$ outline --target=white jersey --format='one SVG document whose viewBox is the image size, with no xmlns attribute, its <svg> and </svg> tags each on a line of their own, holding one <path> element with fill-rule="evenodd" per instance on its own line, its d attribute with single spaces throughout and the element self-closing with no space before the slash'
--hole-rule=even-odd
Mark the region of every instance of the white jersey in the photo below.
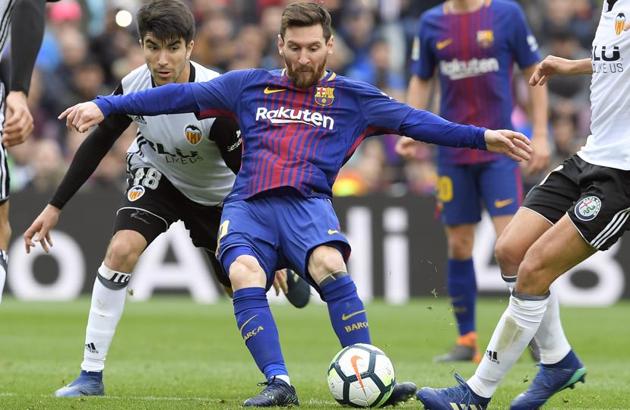
<svg viewBox="0 0 630 410">
<path fill-rule="evenodd" d="M 623 31 L 624 23 L 630 20 L 630 0 L 605 0 L 601 17 L 592 46 L 592 57 L 593 73 L 591 83 L 591 134 L 578 154 L 582 159 L 592 164 L 630 171 L 630 31 Z"/>
<path fill-rule="evenodd" d="M 17 0 L 0 0 L 0 61 L 5 51 L 4 49 L 10 34 L 10 30 L 12 18 L 13 10 Z"/>
<path fill-rule="evenodd" d="M 127 151 L 129 168 L 153 167 L 163 174 L 180 192 L 193 201 L 205 205 L 220 205 L 231 190 L 235 180 L 235 175 L 226 165 L 216 144 L 207 137 L 215 120 L 211 118 L 199 120 L 191 113 L 185 114 L 170 114 L 154 116 L 129 116 L 138 126 L 137 137 Z M 133 71 L 122 79 L 122 94 L 153 88 L 152 78 L 148 66 L 144 65 Z M 218 73 L 193 62 L 194 72 L 194 83 L 207 81 L 219 75 Z"/>
</svg>

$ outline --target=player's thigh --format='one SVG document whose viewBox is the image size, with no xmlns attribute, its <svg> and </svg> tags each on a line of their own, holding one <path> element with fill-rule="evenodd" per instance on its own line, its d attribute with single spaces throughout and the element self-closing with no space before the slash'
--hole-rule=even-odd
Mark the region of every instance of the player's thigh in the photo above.
<svg viewBox="0 0 630 410">
<path fill-rule="evenodd" d="M 138 259 L 147 246 L 147 242 L 143 235 L 136 231 L 124 229 L 125 230 L 118 230 L 113 236 L 108 246 L 104 262 L 107 267 L 116 271 L 126 272 L 130 272 L 134 269 Z"/>
<path fill-rule="evenodd" d="M 522 178 L 520 168 L 516 162 L 506 157 L 502 157 L 479 166 L 478 175 L 479 188 L 484 205 L 491 217 L 511 216 L 515 214 L 519 207 L 522 201 Z"/>
<path fill-rule="evenodd" d="M 288 266 L 294 269 L 312 284 L 318 283 L 315 277 L 323 275 L 325 270 L 346 270 L 345 263 L 350 254 L 351 249 L 348 240 L 341 231 L 339 221 L 330 200 L 325 198 L 304 198 L 297 196 L 293 198 L 282 198 L 281 201 L 288 201 L 283 212 L 278 214 L 279 221 L 280 243 L 283 259 L 287 262 Z M 319 250 L 316 258 L 310 266 L 311 254 L 323 245 L 327 246 Z M 318 267 L 316 271 L 310 272 L 310 267 Z"/>
<path fill-rule="evenodd" d="M 267 288 L 273 284 L 273 276 L 278 267 L 279 260 L 278 255 L 278 233 L 274 225 L 275 215 L 264 199 L 246 201 L 235 201 L 225 204 L 222 214 L 218 233 L 217 248 L 217 257 L 225 272 L 230 272 L 230 265 L 241 256 L 246 255 L 255 258 L 267 277 Z"/>
<path fill-rule="evenodd" d="M 114 227 L 114 232 L 128 230 L 136 232 L 143 236 L 148 245 L 158 236 L 169 228 L 171 224 L 179 219 L 174 205 L 178 199 L 176 190 L 168 180 L 162 177 L 154 178 L 148 184 L 143 184 L 143 180 L 139 180 L 135 175 L 158 175 L 146 168 L 141 171 L 135 170 L 129 175 L 127 191 L 117 211 Z"/>
<path fill-rule="evenodd" d="M 566 215 L 544 233 L 531 245 L 519 267 L 516 288 L 517 293 L 532 295 L 541 295 L 547 292 L 555 279 L 593 254 L 597 251 L 586 242 L 569 217 Z"/>
<path fill-rule="evenodd" d="M 467 165 L 452 165 L 438 164 L 437 201 L 440 212 L 442 222 L 448 226 L 467 224 L 475 224 L 481 220 L 481 207 L 478 187 L 475 174 L 473 171 L 473 166 Z"/>
<path fill-rule="evenodd" d="M 522 260 L 525 254 L 532 244 L 545 232 L 553 226 L 548 220 L 539 214 L 523 207 L 521 207 L 513 217 L 498 217 L 495 219 L 504 218 L 510 218 L 509 222 L 498 236 L 495 248 L 495 256 L 501 268 L 502 273 L 508 275 L 515 275 Z"/>
</svg>

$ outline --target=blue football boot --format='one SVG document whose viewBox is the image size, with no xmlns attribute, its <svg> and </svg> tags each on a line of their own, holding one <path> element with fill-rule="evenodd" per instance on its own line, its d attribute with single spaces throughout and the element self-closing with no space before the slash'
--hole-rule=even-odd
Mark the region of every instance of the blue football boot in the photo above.
<svg viewBox="0 0 630 410">
<path fill-rule="evenodd" d="M 578 381 L 585 382 L 586 369 L 572 350 L 560 363 L 553 366 L 543 365 L 539 365 L 540 369 L 528 389 L 513 400 L 510 407 L 511 410 L 528 410 L 537 409 L 544 405 L 547 400 L 554 394 L 567 388 L 573 389 Z M 562 362 L 566 362 L 565 366 Z"/>
<path fill-rule="evenodd" d="M 282 380 L 275 377 L 273 377 L 269 381 L 258 384 L 266 386 L 259 394 L 246 400 L 243 405 L 247 407 L 286 407 L 299 406 L 299 403 L 295 388 Z"/>
<path fill-rule="evenodd" d="M 425 409 L 430 410 L 447 410 L 460 409 L 485 410 L 490 402 L 490 398 L 486 398 L 476 395 L 460 375 L 456 373 L 454 376 L 459 385 L 453 387 L 436 389 L 427 387 L 420 389 L 416 395 L 418 400 L 421 401 Z"/>
<path fill-rule="evenodd" d="M 79 377 L 69 384 L 55 391 L 55 397 L 70 397 L 93 396 L 104 396 L 104 385 L 102 379 L 102 372 L 88 372 L 82 370 Z"/>
</svg>

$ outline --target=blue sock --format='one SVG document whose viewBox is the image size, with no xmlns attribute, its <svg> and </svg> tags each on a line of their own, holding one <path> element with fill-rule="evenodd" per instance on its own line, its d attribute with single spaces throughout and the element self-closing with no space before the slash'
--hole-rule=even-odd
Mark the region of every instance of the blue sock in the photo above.
<svg viewBox="0 0 630 410">
<path fill-rule="evenodd" d="M 268 380 L 275 376 L 288 374 L 281 350 L 278 331 L 267 300 L 265 289 L 254 287 L 234 291 L 233 300 L 234 312 L 239 330 L 246 344 L 258 367 Z"/>
<path fill-rule="evenodd" d="M 568 369 L 579 368 L 584 367 L 576 355 L 573 350 L 570 350 L 568 354 L 564 358 L 558 362 L 553 364 L 542 364 L 542 366 L 550 368 L 555 368 Z"/>
<path fill-rule="evenodd" d="M 327 304 L 331 322 L 335 332 L 342 346 L 345 347 L 357 343 L 364 343 L 371 344 L 367 317 L 363 303 L 358 296 L 356 286 L 349 275 L 345 274 L 334 279 L 325 280 L 320 287 L 322 297 Z"/>
<path fill-rule="evenodd" d="M 447 281 L 448 291 L 450 297 L 457 323 L 460 336 L 475 330 L 475 313 L 477 290 L 474 266 L 472 259 L 462 260 L 448 259 Z"/>
</svg>

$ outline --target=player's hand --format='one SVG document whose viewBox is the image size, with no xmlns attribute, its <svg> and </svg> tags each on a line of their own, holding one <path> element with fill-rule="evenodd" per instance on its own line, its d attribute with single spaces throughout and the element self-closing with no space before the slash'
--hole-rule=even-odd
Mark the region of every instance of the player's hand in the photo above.
<svg viewBox="0 0 630 410">
<path fill-rule="evenodd" d="M 536 174 L 547 169 L 550 159 L 550 150 L 546 132 L 541 133 L 534 133 L 531 143 L 531 147 L 533 148 L 533 153 L 531 154 L 531 158 L 524 167 L 523 170 L 526 175 Z"/>
<path fill-rule="evenodd" d="M 58 116 L 59 120 L 66 118 L 66 126 L 69 128 L 73 128 L 79 132 L 85 132 L 91 127 L 100 123 L 104 119 L 104 115 L 95 103 L 91 102 L 86 102 L 84 103 L 80 103 L 68 108 Z"/>
<path fill-rule="evenodd" d="M 509 130 L 488 130 L 484 134 L 487 150 L 493 152 L 505 154 L 516 161 L 529 160 L 533 151 L 531 143 L 527 137 L 521 133 Z"/>
<path fill-rule="evenodd" d="M 417 150 L 417 141 L 411 138 L 403 136 L 397 142 L 395 147 L 395 151 L 401 156 L 406 159 L 411 159 L 415 158 Z"/>
<path fill-rule="evenodd" d="M 538 85 L 541 86 L 547 83 L 548 80 L 551 76 L 560 74 L 562 75 L 571 74 L 574 63 L 574 61 L 550 55 L 538 64 L 533 74 L 529 80 L 529 85 L 534 86 Z"/>
<path fill-rule="evenodd" d="M 50 236 L 50 232 L 57 224 L 61 210 L 51 205 L 47 205 L 37 218 L 33 222 L 23 235 L 26 251 L 28 253 L 30 253 L 31 248 L 36 246 L 35 242 L 39 242 L 44 251 L 48 253 L 53 244 Z"/>
<path fill-rule="evenodd" d="M 6 118 L 3 130 L 2 142 L 5 147 L 9 147 L 20 144 L 25 141 L 32 131 L 34 126 L 33 118 L 28 107 L 26 95 L 20 91 L 11 91 L 6 97 Z"/>
<path fill-rule="evenodd" d="M 276 293 L 276 295 L 279 295 L 281 290 L 285 295 L 288 291 L 287 276 L 286 269 L 284 269 L 276 271 L 273 284 L 274 289 Z"/>
</svg>

